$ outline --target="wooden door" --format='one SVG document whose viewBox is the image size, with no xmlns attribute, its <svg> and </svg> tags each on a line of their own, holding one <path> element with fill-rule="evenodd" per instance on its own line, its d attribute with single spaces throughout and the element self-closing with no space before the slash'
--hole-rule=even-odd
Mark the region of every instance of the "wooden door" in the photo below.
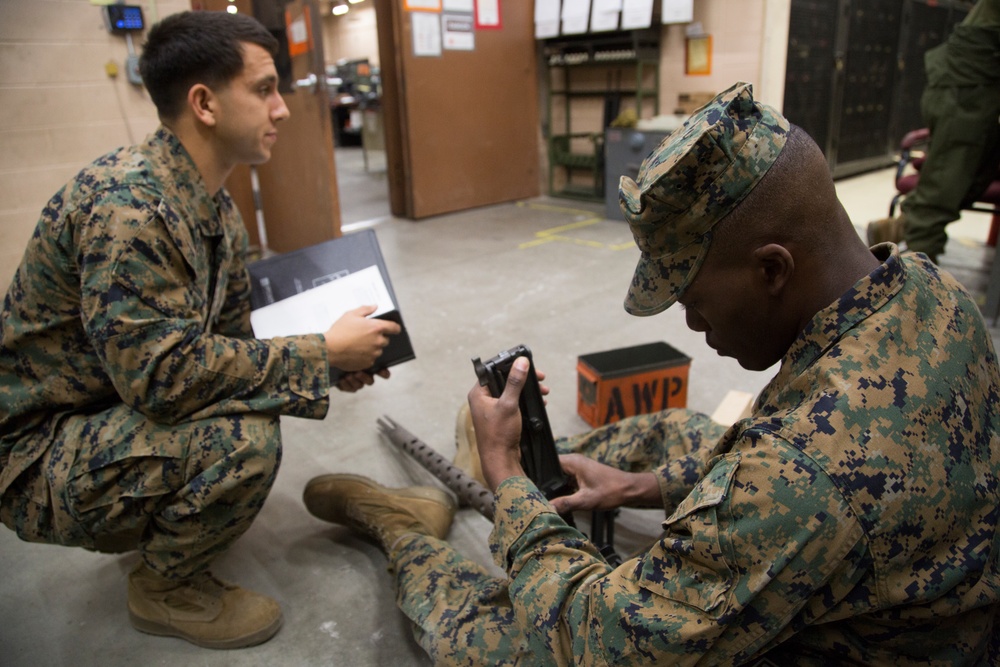
<svg viewBox="0 0 1000 667">
<path fill-rule="evenodd" d="M 439 56 L 415 56 L 412 20 L 414 12 L 406 10 L 403 0 L 375 0 L 383 90 L 383 105 L 390 200 L 393 215 L 417 219 L 433 215 L 539 195 L 539 154 L 536 50 L 533 22 L 533 3 L 520 0 L 503 0 L 500 28 L 475 30 L 473 50 L 442 50 Z"/>
<path fill-rule="evenodd" d="M 269 161 L 256 167 L 260 185 L 259 200 L 266 231 L 267 246 L 271 251 L 281 253 L 312 245 L 340 236 L 340 210 L 333 152 L 334 148 L 328 91 L 325 81 L 325 69 L 319 9 L 317 0 L 191 0 L 194 9 L 225 10 L 230 4 L 258 19 L 280 40 L 281 51 L 275 61 L 281 77 L 281 91 L 291 116 L 278 125 L 278 138 Z M 250 167 L 242 165 L 235 169 L 227 181 L 226 186 L 241 212 L 253 245 L 260 245 Z M 311 86 L 295 85 L 308 79 L 315 74 L 315 84 Z"/>
</svg>

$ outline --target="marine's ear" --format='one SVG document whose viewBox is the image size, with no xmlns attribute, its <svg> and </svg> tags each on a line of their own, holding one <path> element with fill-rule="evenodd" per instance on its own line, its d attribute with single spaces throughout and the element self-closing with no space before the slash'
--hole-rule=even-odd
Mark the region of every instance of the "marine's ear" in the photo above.
<svg viewBox="0 0 1000 667">
<path fill-rule="evenodd" d="M 753 253 L 757 271 L 762 279 L 768 294 L 773 297 L 780 295 L 791 280 L 794 273 L 795 265 L 794 258 L 785 246 L 775 243 L 770 243 L 756 249 Z"/>
<path fill-rule="evenodd" d="M 197 120 L 210 127 L 214 127 L 217 121 L 216 116 L 218 105 L 215 95 L 209 87 L 201 83 L 196 83 L 188 90 L 187 101 L 188 105 Z"/>
</svg>

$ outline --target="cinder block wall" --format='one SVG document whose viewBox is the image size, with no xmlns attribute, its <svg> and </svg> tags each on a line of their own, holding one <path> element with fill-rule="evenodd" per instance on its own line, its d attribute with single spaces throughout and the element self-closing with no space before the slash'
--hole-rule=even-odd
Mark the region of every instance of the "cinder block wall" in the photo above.
<svg viewBox="0 0 1000 667">
<path fill-rule="evenodd" d="M 110 34 L 105 28 L 100 7 L 85 0 L 0 0 L 0 293 L 5 293 L 41 210 L 50 197 L 83 166 L 112 148 L 140 140 L 158 125 L 155 110 L 144 90 L 126 80 L 124 65 L 128 51 L 125 37 Z M 190 8 L 188 0 L 134 2 L 141 5 L 148 25 L 168 14 Z M 118 76 L 111 79 L 105 69 L 110 62 L 118 69 Z M 142 34 L 132 37 L 136 51 L 142 41 Z"/>
<path fill-rule="evenodd" d="M 720 92 L 737 81 L 746 81 L 754 84 L 756 97 L 773 104 L 784 87 L 784 68 L 783 55 L 780 63 L 781 77 L 773 86 L 768 84 L 767 71 L 775 65 L 770 55 L 763 47 L 765 41 L 777 26 L 768 26 L 766 20 L 775 6 L 788 6 L 791 0 L 744 0 L 738 3 L 727 0 L 694 0 L 694 21 L 700 23 L 705 33 L 712 36 L 711 73 L 707 75 L 685 75 L 686 49 L 686 23 L 664 26 L 661 37 L 660 86 L 660 113 L 672 113 L 677 101 L 678 94 L 688 92 Z M 787 23 L 780 32 L 784 33 L 782 48 L 787 44 Z"/>
<path fill-rule="evenodd" d="M 104 26 L 101 7 L 87 0 L 0 0 L 0 296 L 6 292 L 42 208 L 51 196 L 80 169 L 95 158 L 119 146 L 139 141 L 158 126 L 155 110 L 143 88 L 127 82 L 124 70 L 128 49 L 125 37 L 110 34 Z M 344 18 L 323 18 L 329 59 L 368 57 L 377 64 L 378 54 L 373 7 L 361 5 Z M 191 8 L 190 0 L 129 0 L 142 7 L 147 26 L 171 14 Z M 133 35 L 133 49 L 139 53 L 145 33 Z M 119 74 L 112 79 L 105 69 L 112 62 Z"/>
</svg>

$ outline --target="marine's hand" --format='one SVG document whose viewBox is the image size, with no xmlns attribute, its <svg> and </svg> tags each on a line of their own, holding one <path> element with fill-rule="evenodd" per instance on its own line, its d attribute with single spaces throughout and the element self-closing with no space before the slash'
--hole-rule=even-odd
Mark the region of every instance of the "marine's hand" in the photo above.
<svg viewBox="0 0 1000 667">
<path fill-rule="evenodd" d="M 529 364 L 527 358 L 521 356 L 513 362 L 503 393 L 497 400 L 492 397 L 488 388 L 477 384 L 470 390 L 468 397 L 483 473 L 489 487 L 493 491 L 508 477 L 525 475 L 520 463 L 521 418 L 518 401 L 527 377 Z"/>
<path fill-rule="evenodd" d="M 371 367 L 389 342 L 388 336 L 400 333 L 402 327 L 397 323 L 380 319 L 367 317 L 377 310 L 377 306 L 363 306 L 344 313 L 324 334 L 328 354 L 329 364 L 344 371 L 360 371 Z"/>
<path fill-rule="evenodd" d="M 343 374 L 336 384 L 337 388 L 341 391 L 349 393 L 353 393 L 364 387 L 374 383 L 374 376 L 362 370 Z M 388 369 L 383 369 L 375 373 L 380 377 L 387 379 L 391 376 Z"/>
<path fill-rule="evenodd" d="M 572 494 L 553 499 L 552 503 L 560 514 L 566 514 L 574 511 L 595 510 L 609 510 L 625 506 L 636 507 L 654 507 L 662 504 L 655 474 L 650 472 L 632 473 L 616 469 L 579 454 L 560 455 L 560 463 L 565 473 L 576 479 L 577 491 Z"/>
<path fill-rule="evenodd" d="M 541 371 L 536 368 L 536 375 L 539 385 L 540 391 L 544 398 L 546 396 L 550 393 L 550 388 L 547 386 L 541 383 L 546 377 L 545 373 Z M 543 403 L 547 405 L 547 400 L 543 399 Z"/>
</svg>

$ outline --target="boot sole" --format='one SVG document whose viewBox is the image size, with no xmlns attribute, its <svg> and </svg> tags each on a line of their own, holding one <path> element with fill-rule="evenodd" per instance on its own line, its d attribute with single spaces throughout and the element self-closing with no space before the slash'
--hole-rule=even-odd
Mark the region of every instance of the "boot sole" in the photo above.
<svg viewBox="0 0 1000 667">
<path fill-rule="evenodd" d="M 253 646 L 266 642 L 276 634 L 282 625 L 283 616 L 279 615 L 271 624 L 257 631 L 237 637 L 215 640 L 199 638 L 173 626 L 137 616 L 130 608 L 129 613 L 130 622 L 135 629 L 141 632 L 152 635 L 180 638 L 200 647 L 212 649 L 235 649 Z"/>
</svg>

